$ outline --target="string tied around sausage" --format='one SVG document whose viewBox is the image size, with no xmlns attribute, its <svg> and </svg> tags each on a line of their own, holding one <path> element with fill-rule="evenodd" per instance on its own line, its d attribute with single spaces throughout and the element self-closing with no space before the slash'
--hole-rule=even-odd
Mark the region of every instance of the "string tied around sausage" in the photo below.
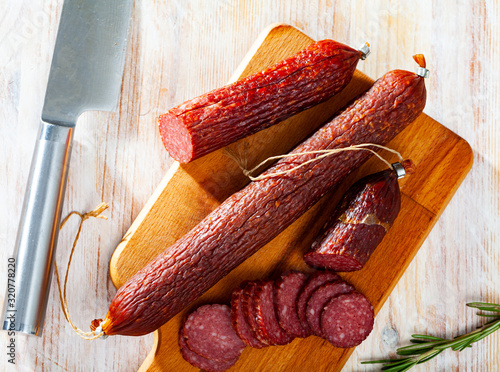
<svg viewBox="0 0 500 372">
<path fill-rule="evenodd" d="M 348 151 L 369 151 L 397 173 L 399 178 L 403 177 L 408 173 L 413 172 L 413 163 L 409 160 L 404 160 L 403 156 L 396 150 L 378 144 L 368 143 L 364 143 L 341 148 L 318 150 L 295 153 L 273 156 L 269 157 L 248 171 L 246 164 L 247 160 L 246 156 L 242 157 L 241 154 L 237 154 L 233 149 L 225 148 L 225 155 L 234 160 L 246 176 L 252 181 L 258 181 L 273 177 L 284 175 L 297 170 L 311 163 L 341 152 Z M 292 157 L 300 156 L 302 155 L 319 155 L 287 170 L 262 174 L 258 176 L 251 176 L 255 171 L 272 161 Z M 368 147 L 374 147 L 382 149 L 397 155 L 399 160 L 399 163 L 391 163 L 374 150 Z"/>
<path fill-rule="evenodd" d="M 91 332 L 86 332 L 75 326 L 71 319 L 68 308 L 66 291 L 67 287 L 68 276 L 73 256 L 82 228 L 83 222 L 90 218 L 105 219 L 107 221 L 108 217 L 101 214 L 110 206 L 108 204 L 103 202 L 92 210 L 84 214 L 74 211 L 68 214 L 60 224 L 60 228 L 61 230 L 71 216 L 75 215 L 79 216 L 81 220 L 71 249 L 64 279 L 64 285 L 62 290 L 61 288 L 61 284 L 57 262 L 55 259 L 55 270 L 59 296 L 63 313 L 66 319 L 76 333 L 82 338 L 87 340 L 91 340 L 99 338 L 107 338 L 100 324 L 95 326 Z"/>
</svg>

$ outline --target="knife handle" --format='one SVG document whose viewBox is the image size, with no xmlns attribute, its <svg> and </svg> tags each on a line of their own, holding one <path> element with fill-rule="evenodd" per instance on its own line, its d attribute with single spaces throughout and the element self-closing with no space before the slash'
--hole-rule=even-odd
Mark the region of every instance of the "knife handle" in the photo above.
<svg viewBox="0 0 500 372">
<path fill-rule="evenodd" d="M 17 257 L 15 263 L 15 277 L 13 281 L 9 280 L 6 296 L 3 329 L 16 331 L 36 335 L 41 335 L 57 241 L 61 213 L 71 151 L 74 126 L 55 125 L 42 122 L 31 165 L 16 242 Z"/>
</svg>

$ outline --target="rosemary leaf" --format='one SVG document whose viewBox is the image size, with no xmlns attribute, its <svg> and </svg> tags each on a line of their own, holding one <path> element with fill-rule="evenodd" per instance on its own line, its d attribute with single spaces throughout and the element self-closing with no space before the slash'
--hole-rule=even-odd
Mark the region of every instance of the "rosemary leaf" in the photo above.
<svg viewBox="0 0 500 372">
<path fill-rule="evenodd" d="M 424 363 L 440 354 L 443 350 L 439 350 L 441 351 L 436 351 L 430 354 L 424 358 L 420 359 L 417 363 L 418 364 Z"/>
<path fill-rule="evenodd" d="M 496 312 L 500 312 L 500 305 L 496 304 L 485 303 L 479 302 L 476 302 L 472 303 L 468 303 L 467 306 L 470 307 L 479 309 L 479 310 Z"/>
<path fill-rule="evenodd" d="M 410 342 L 416 344 L 420 344 L 427 343 L 428 341 L 421 339 L 410 339 Z"/>
<path fill-rule="evenodd" d="M 392 363 L 381 368 L 381 370 L 389 372 L 400 371 L 405 370 L 407 366 L 408 367 L 413 367 L 416 363 L 412 360 L 402 360 L 402 363 Z"/>
<path fill-rule="evenodd" d="M 445 339 L 438 337 L 426 335 L 416 334 L 412 334 L 414 335 L 410 336 L 416 339 L 422 339 L 438 341 L 442 341 Z"/>
<path fill-rule="evenodd" d="M 476 341 L 477 336 L 470 339 L 466 339 L 462 341 L 463 342 L 451 347 L 452 350 L 457 351 L 461 351 L 468 347 L 472 347 L 472 345 L 471 344 Z"/>
<path fill-rule="evenodd" d="M 391 363 L 395 361 L 394 359 L 384 359 L 382 360 L 366 361 L 362 361 L 361 364 L 374 364 L 387 363 Z M 405 360 L 409 360 L 412 358 L 405 358 Z M 403 360 L 402 358 L 401 360 Z"/>
<path fill-rule="evenodd" d="M 405 355 L 420 354 L 428 350 L 439 346 L 446 342 L 447 341 L 437 341 L 435 342 L 427 342 L 423 344 L 410 345 L 408 346 L 402 347 L 397 349 L 397 354 L 400 355 Z"/>
</svg>

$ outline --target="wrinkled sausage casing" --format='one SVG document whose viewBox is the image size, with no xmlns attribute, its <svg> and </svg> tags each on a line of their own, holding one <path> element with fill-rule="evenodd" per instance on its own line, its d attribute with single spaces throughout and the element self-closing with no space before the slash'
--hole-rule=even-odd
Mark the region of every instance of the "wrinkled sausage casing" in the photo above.
<svg viewBox="0 0 500 372">
<path fill-rule="evenodd" d="M 310 251 L 304 255 L 304 261 L 312 267 L 325 268 L 339 272 L 343 272 L 360 270 L 368 260 L 375 249 L 380 243 L 399 213 L 401 202 L 400 190 L 395 171 L 389 169 L 365 177 L 356 182 L 343 197 L 329 221 L 313 244 Z"/>
<path fill-rule="evenodd" d="M 271 126 L 299 112 L 325 101 L 343 89 L 351 80 L 358 62 L 361 57 L 361 52 L 332 40 L 323 40 L 313 44 L 289 58 L 282 61 L 267 69 L 231 84 L 202 95 L 173 108 L 159 117 L 159 129 L 164 146 L 173 158 L 182 163 L 186 163 L 225 146 L 235 141 Z"/>
<path fill-rule="evenodd" d="M 370 157 L 367 151 L 341 152 L 314 162 L 284 175 L 266 178 L 252 183 L 227 199 L 188 233 L 158 256 L 126 282 L 116 293 L 102 326 L 106 335 L 143 335 L 155 330 L 214 285 L 223 277 L 275 237 Z M 367 143 L 385 144 L 401 131 L 421 113 L 425 105 L 426 94 L 423 78 L 407 71 L 397 70 L 388 73 L 374 83 L 372 88 L 339 115 L 319 129 L 315 134 L 294 149 L 292 153 L 345 147 L 356 144 Z M 278 162 L 266 172 L 276 172 L 288 170 L 311 158 L 315 155 L 297 155 Z"/>
</svg>

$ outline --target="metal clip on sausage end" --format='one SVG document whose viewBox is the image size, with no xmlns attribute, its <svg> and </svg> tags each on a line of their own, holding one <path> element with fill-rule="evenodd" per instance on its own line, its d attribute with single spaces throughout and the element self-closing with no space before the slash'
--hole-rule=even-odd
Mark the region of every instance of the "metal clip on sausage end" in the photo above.
<svg viewBox="0 0 500 372">
<path fill-rule="evenodd" d="M 393 169 L 396 173 L 398 179 L 400 179 L 406 176 L 406 172 L 404 167 L 401 163 L 397 162 L 392 164 L 391 165 Z"/>
<path fill-rule="evenodd" d="M 99 323 L 99 326 L 95 329 L 94 334 L 97 335 L 101 333 L 102 331 L 103 333 L 102 323 L 103 323 L 102 321 L 100 325 Z M 104 339 L 108 338 L 108 335 L 104 334 L 104 335 L 100 337 L 100 338 L 104 340 Z"/>
<path fill-rule="evenodd" d="M 365 44 L 359 48 L 359 52 L 361 53 L 361 60 L 365 60 L 367 56 L 371 53 L 370 46 L 371 45 L 367 42 L 365 42 Z"/>
<path fill-rule="evenodd" d="M 430 73 L 430 71 L 426 68 L 422 67 L 418 66 L 420 67 L 417 67 L 416 72 L 417 75 L 423 78 L 428 78 Z"/>
</svg>

